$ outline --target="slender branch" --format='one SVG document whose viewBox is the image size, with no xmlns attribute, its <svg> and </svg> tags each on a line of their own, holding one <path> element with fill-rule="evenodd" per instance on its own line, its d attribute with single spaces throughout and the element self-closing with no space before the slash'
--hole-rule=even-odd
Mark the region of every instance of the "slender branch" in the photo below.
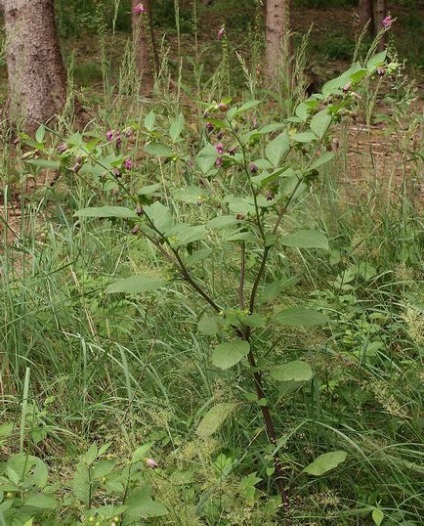
<svg viewBox="0 0 424 526">
<path fill-rule="evenodd" d="M 183 279 L 189 283 L 196 291 L 200 295 L 208 302 L 217 313 L 221 312 L 222 310 L 207 293 L 203 290 L 201 286 L 197 284 L 195 280 L 191 276 L 189 271 L 182 260 L 176 249 L 170 248 L 176 258 L 181 271 L 183 276 Z"/>
<path fill-rule="evenodd" d="M 244 310 L 244 294 L 245 272 L 245 266 L 246 260 L 245 247 L 245 243 L 243 240 L 241 243 L 240 272 L 240 278 L 238 291 L 239 301 L 239 306 L 241 310 Z"/>
</svg>

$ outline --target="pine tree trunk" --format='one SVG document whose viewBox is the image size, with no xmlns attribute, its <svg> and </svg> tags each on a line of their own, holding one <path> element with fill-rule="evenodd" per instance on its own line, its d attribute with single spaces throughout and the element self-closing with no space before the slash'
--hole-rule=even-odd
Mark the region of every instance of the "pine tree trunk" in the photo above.
<svg viewBox="0 0 424 526">
<path fill-rule="evenodd" d="M 140 82 L 140 93 L 144 95 L 150 95 L 154 86 L 156 66 L 157 59 L 153 36 L 152 21 L 151 4 L 152 0 L 132 0 L 132 29 L 135 58 L 135 62 Z"/>
<path fill-rule="evenodd" d="M 359 30 L 361 33 L 366 26 L 367 28 L 367 33 L 372 33 L 374 28 L 373 27 L 373 0 L 359 0 L 357 9 L 359 25 Z"/>
<path fill-rule="evenodd" d="M 6 60 L 8 75 L 8 95 L 7 112 L 11 124 L 32 133 L 41 123 L 51 123 L 63 110 L 66 100 L 66 74 L 58 42 L 55 23 L 54 8 L 54 0 L 0 0 L 0 6 L 4 15 L 4 23 L 6 38 Z"/>
<path fill-rule="evenodd" d="M 383 28 L 383 21 L 386 16 L 387 12 L 386 4 L 386 0 L 373 0 L 373 10 L 374 30 L 376 34 Z M 384 35 L 380 41 L 378 46 L 380 50 L 384 49 L 385 45 L 385 40 Z"/>
<path fill-rule="evenodd" d="M 290 0 L 268 0 L 266 7 L 266 40 L 265 63 L 265 76 L 268 82 L 275 83 L 276 80 L 282 76 L 281 73 L 286 77 L 286 83 L 289 87 L 291 83 L 292 58 L 293 52 L 291 34 L 291 11 Z"/>
</svg>

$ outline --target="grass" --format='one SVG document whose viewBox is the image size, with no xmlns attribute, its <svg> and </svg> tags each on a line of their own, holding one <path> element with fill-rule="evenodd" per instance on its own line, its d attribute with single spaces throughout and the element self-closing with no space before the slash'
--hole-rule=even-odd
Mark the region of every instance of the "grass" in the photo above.
<svg viewBox="0 0 424 526">
<path fill-rule="evenodd" d="M 280 246 L 271 252 L 260 305 L 268 317 L 280 306 L 307 305 L 329 315 L 332 324 L 311 328 L 275 326 L 272 331 L 258 330 L 253 341 L 262 361 L 281 363 L 302 359 L 315 371 L 312 379 L 301 383 L 269 381 L 267 394 L 272 401 L 278 441 L 269 446 L 250 377 L 243 362 L 228 371 L 214 366 L 211 357 L 218 339 L 201 330 L 199 324 L 212 310 L 178 275 L 155 244 L 132 233 L 133 225 L 117 219 L 74 218 L 74 212 L 87 206 L 122 205 L 135 208 L 130 196 L 137 194 L 145 207 L 151 197 L 167 204 L 177 219 L 196 226 L 226 208 L 219 192 L 236 193 L 242 188 L 236 167 L 225 168 L 225 176 L 201 177 L 191 159 L 205 145 L 203 103 L 232 90 L 238 98 L 249 97 L 233 84 L 223 87 L 228 79 L 217 63 L 208 83 L 170 93 L 158 82 L 156 98 L 143 104 L 129 87 L 133 81 L 125 62 L 118 89 L 101 94 L 108 103 L 95 109 L 90 133 L 97 138 L 102 167 L 88 159 L 79 174 L 65 170 L 56 184 L 25 193 L 21 185 L 30 172 L 41 178 L 46 170 L 21 159 L 23 151 L 4 140 L 2 161 L 3 203 L 0 304 L 0 415 L 0 524 L 42 524 L 151 524 L 248 526 L 282 524 L 280 503 L 272 482 L 273 456 L 278 449 L 290 501 L 289 525 L 419 525 L 424 512 L 423 474 L 423 267 L 422 200 L 411 189 L 410 174 L 420 180 L 422 122 L 406 109 L 388 118 L 389 126 L 406 130 L 397 154 L 385 164 L 365 146 L 358 165 L 352 160 L 350 127 L 334 130 L 340 141 L 334 160 L 320 169 L 320 176 L 280 225 L 285 234 L 306 227 L 320 230 L 329 238 L 330 250 Z M 211 235 L 213 254 L 198 264 L 197 278 L 224 308 L 237 310 L 240 279 L 239 245 L 221 243 L 218 233 Z M 106 294 L 106 287 L 120 278 L 148 272 L 150 276 L 164 275 L 174 286 L 139 294 Z M 224 403 L 236 406 L 231 415 L 208 436 L 198 436 L 198 427 L 212 408 Z M 346 451 L 346 461 L 314 478 L 302 470 L 319 456 L 332 451 Z M 297 103 L 268 95 L 269 113 L 257 113 L 262 125 Z M 26 473 L 17 456 L 22 452 L 40 458 L 38 473 L 48 470 L 48 479 L 29 483 L 36 470 Z M 176 158 L 147 156 L 145 150 L 146 136 L 171 145 Z M 136 166 L 117 180 L 105 177 L 106 168 L 129 154 Z M 105 141 L 106 129 L 124 130 L 131 125 L 134 131 L 119 151 Z M 253 244 L 245 259 L 245 287 L 251 289 L 260 248 Z M 138 518 L 123 523 L 122 501 L 130 507 L 126 488 L 142 502 Z M 39 158 L 57 159 L 58 138 L 48 136 Z M 185 130 L 171 142 L 169 130 L 181 110 L 185 115 Z M 76 79 L 97 80 L 98 71 L 74 69 Z M 45 499 L 40 511 L 24 505 L 32 495 Z M 158 470 L 147 470 L 143 458 L 151 456 L 158 462 Z M 146 121 L 151 110 L 156 114 L 155 128 L 148 133 Z M 139 447 L 148 444 L 152 448 L 136 455 Z M 168 514 L 160 514 L 159 502 L 165 504 Z M 13 479 L 17 466 L 26 474 Z M 364 176 L 352 185 L 352 173 Z M 20 203 L 12 195 L 26 193 Z M 228 54 L 236 61 L 230 40 Z M 396 166 L 409 166 L 400 175 Z M 153 193 L 139 194 L 148 186 Z"/>
</svg>

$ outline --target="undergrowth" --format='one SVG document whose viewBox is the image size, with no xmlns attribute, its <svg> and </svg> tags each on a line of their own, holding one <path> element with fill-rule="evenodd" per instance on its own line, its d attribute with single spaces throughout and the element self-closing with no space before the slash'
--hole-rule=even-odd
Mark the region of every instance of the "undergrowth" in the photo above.
<svg viewBox="0 0 424 526">
<path fill-rule="evenodd" d="M 222 62 L 204 86 L 200 76 L 194 92 L 180 84 L 176 92 L 162 91 L 170 74 L 165 53 L 155 99 L 145 103 L 134 92 L 134 80 L 124 66 L 119 94 L 107 93 L 108 106 L 99 109 L 89 130 L 67 134 L 41 127 L 34 138 L 22 135 L 15 150 L 5 136 L 2 163 L 3 200 L 1 270 L 0 393 L 2 398 L 0 436 L 0 525 L 112 524 L 241 525 L 419 525 L 424 512 L 422 487 L 423 465 L 423 224 L 419 191 L 422 163 L 422 119 L 409 113 L 393 115 L 392 125 L 411 131 L 411 139 L 400 145 L 401 162 L 409 169 L 401 174 L 379 172 L 372 157 L 366 169 L 374 185 L 349 187 L 349 128 L 353 114 L 372 118 L 375 85 L 392 84 L 398 65 L 377 54 L 325 85 L 320 96 L 262 92 L 255 67 L 238 58 L 250 89 L 231 100 L 227 42 L 222 49 Z M 43 177 L 48 181 L 29 192 L 28 184 Z M 266 410 L 271 414 L 275 436 L 270 433 Z"/>
</svg>

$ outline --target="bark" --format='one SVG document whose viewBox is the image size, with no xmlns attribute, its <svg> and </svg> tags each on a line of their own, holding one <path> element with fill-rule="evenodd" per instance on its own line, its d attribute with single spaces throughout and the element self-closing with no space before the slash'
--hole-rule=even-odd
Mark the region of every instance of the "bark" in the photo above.
<svg viewBox="0 0 424 526">
<path fill-rule="evenodd" d="M 387 12 L 386 4 L 386 0 L 373 0 L 373 12 L 374 30 L 376 35 L 383 27 L 383 21 L 386 16 Z M 385 38 L 383 34 L 378 46 L 380 50 L 384 49 L 385 45 Z"/>
<path fill-rule="evenodd" d="M 11 124 L 32 133 L 42 123 L 52 123 L 63 110 L 66 100 L 66 73 L 59 47 L 55 24 L 54 7 L 54 0 L 1 0 L 0 5 L 4 15 L 4 23 L 6 38 L 6 60 L 8 75 L 8 93 L 7 112 Z"/>
<path fill-rule="evenodd" d="M 265 62 L 265 77 L 269 82 L 274 83 L 281 77 L 281 71 L 286 78 L 286 85 L 291 86 L 291 79 L 293 52 L 291 33 L 291 9 L 290 0 L 268 0 L 266 7 L 266 39 Z"/>
<path fill-rule="evenodd" d="M 153 0 L 132 0 L 132 29 L 135 58 L 135 62 L 140 82 L 140 93 L 143 95 L 150 95 L 154 86 L 155 77 L 158 65 L 157 55 L 154 43 L 152 21 L 151 4 Z M 144 12 L 138 13 L 136 7 L 140 5 L 143 6 Z"/>
<path fill-rule="evenodd" d="M 373 33 L 373 0 L 359 0 L 358 5 L 357 14 L 358 12 L 359 31 L 362 31 L 367 26 L 367 33 Z"/>
</svg>

